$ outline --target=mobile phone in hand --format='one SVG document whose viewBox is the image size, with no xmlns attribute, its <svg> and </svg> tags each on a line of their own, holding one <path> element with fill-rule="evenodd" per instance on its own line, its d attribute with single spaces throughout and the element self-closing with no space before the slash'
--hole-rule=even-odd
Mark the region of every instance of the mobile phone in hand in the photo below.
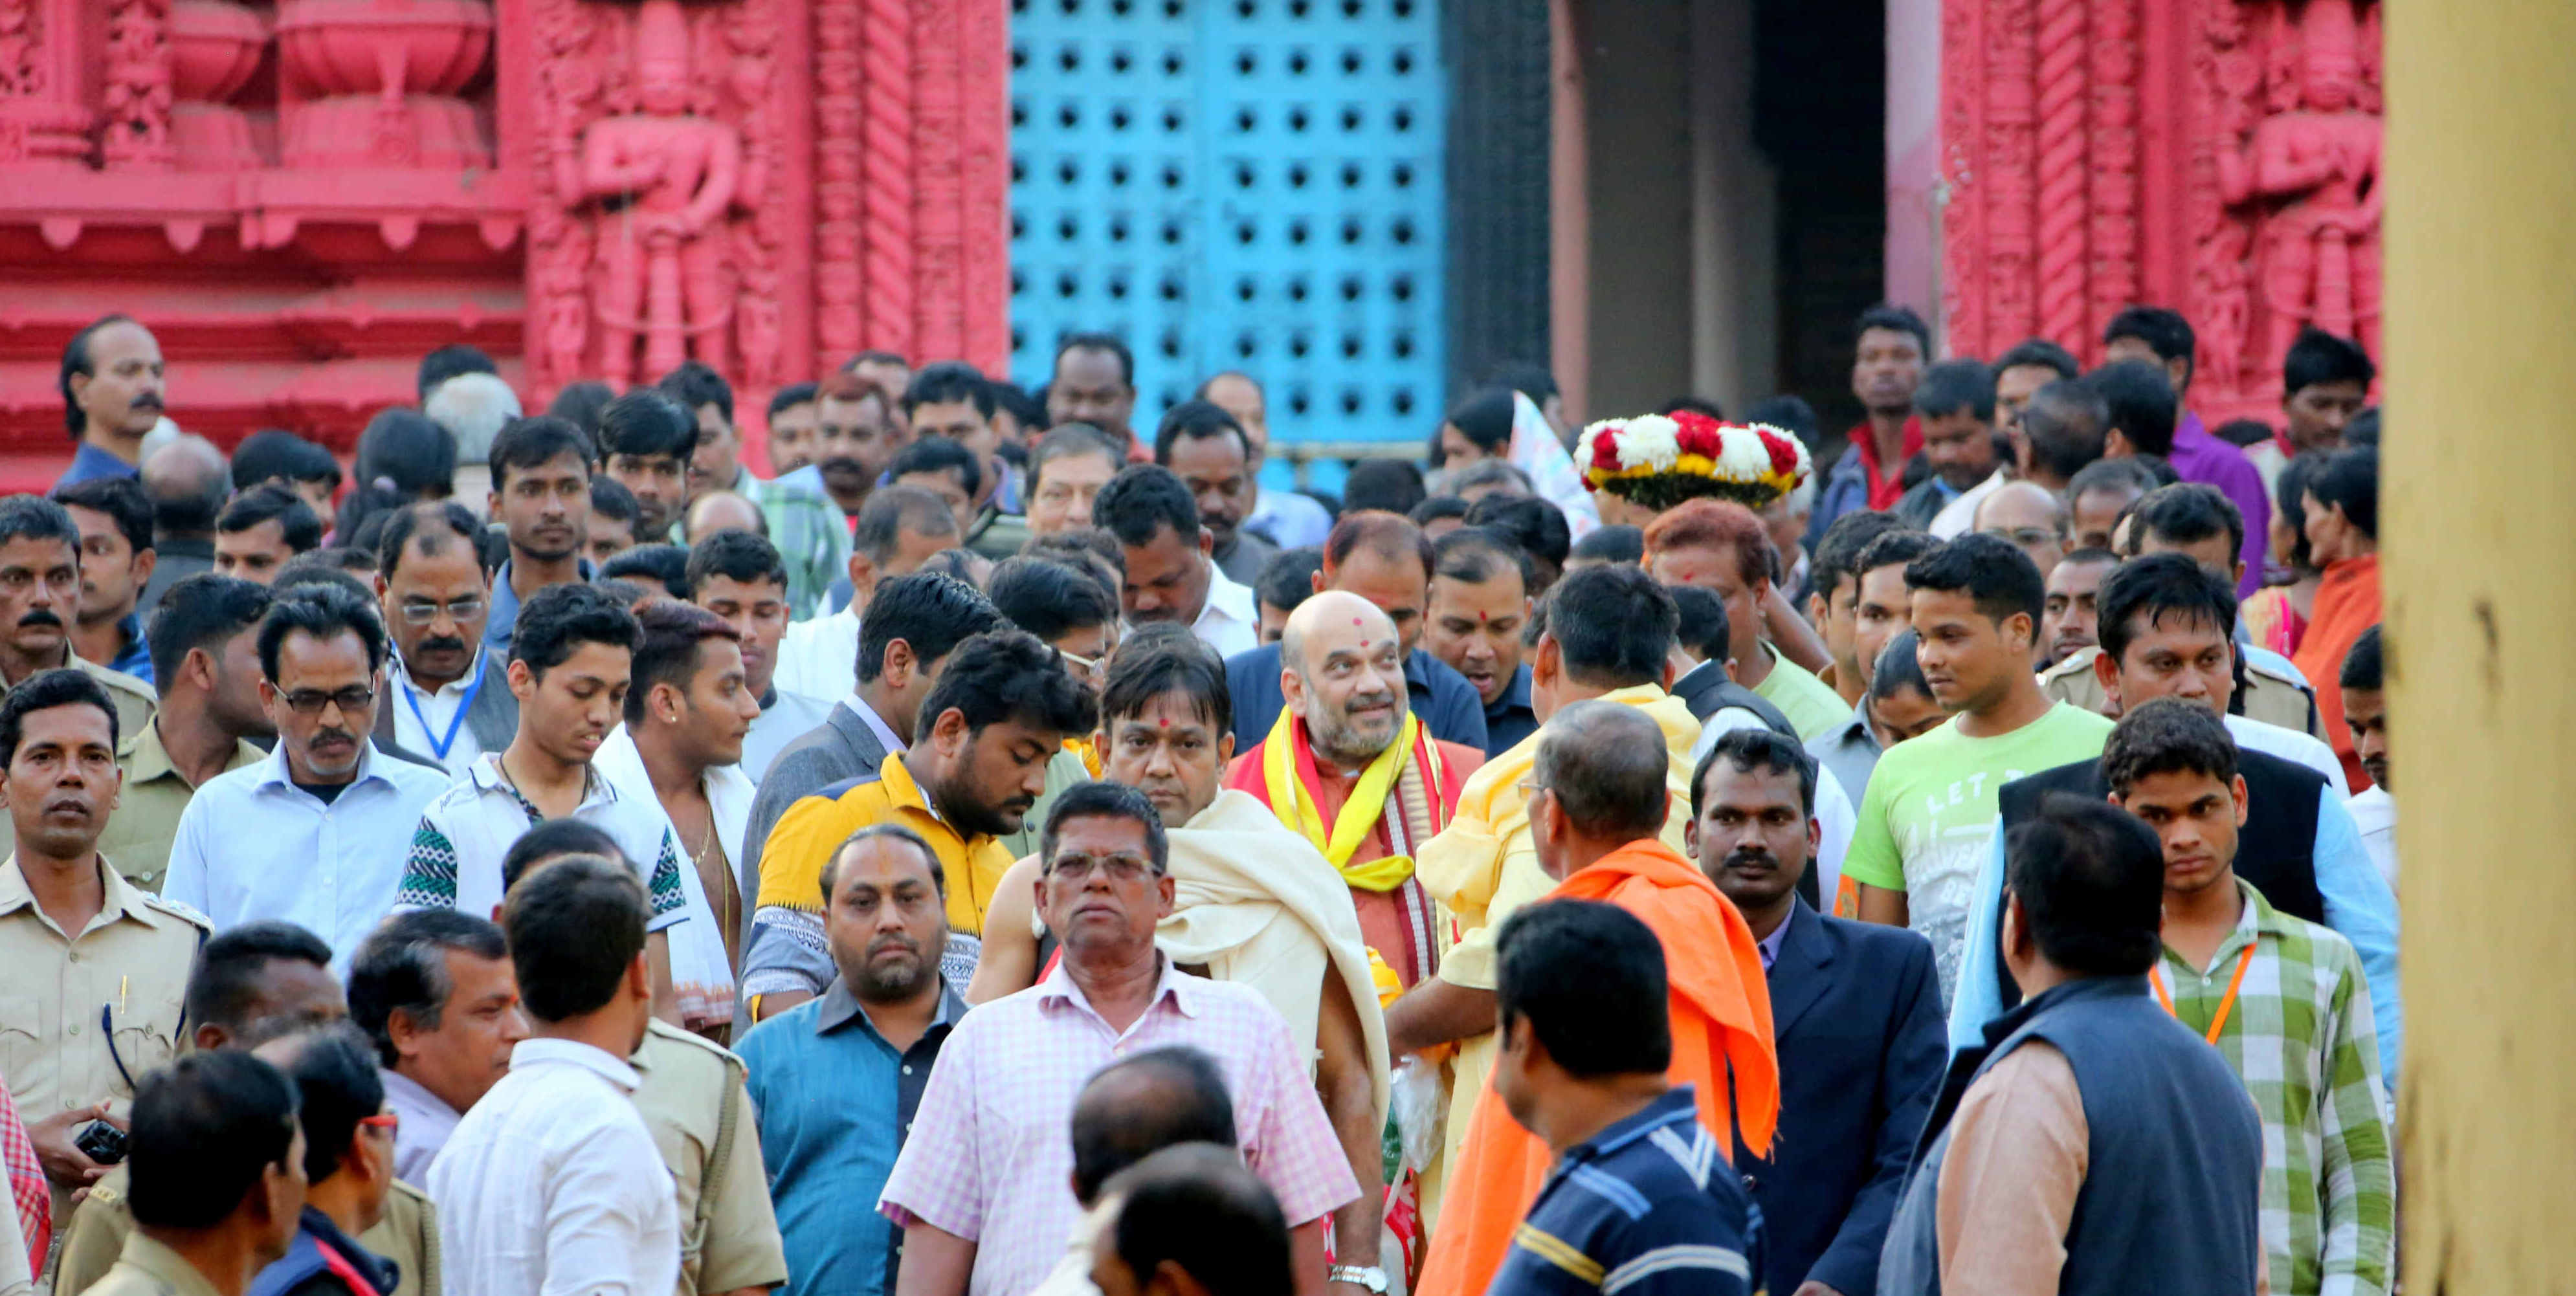
<svg viewBox="0 0 2576 1296">
<path fill-rule="evenodd" d="M 75 1147 L 97 1164 L 110 1166 L 120 1163 L 126 1158 L 128 1149 L 128 1135 L 105 1120 L 97 1120 L 84 1127 L 75 1138 Z"/>
</svg>

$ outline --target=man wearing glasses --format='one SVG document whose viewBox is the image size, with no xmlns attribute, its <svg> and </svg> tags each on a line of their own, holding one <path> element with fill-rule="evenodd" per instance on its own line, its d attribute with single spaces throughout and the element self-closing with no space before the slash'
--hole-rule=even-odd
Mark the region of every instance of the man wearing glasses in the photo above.
<svg viewBox="0 0 2576 1296">
<path fill-rule="evenodd" d="M 375 715 L 373 734 L 379 745 L 394 745 L 432 758 L 452 774 L 465 770 L 481 753 L 506 748 L 517 729 L 518 706 L 501 672 L 484 648 L 490 605 L 490 573 L 483 567 L 479 542 L 480 526 L 460 505 L 427 503 L 404 508 L 385 529 L 378 545 L 379 587 L 385 625 L 391 629 L 395 651 L 387 672 L 387 696 Z"/>
<path fill-rule="evenodd" d="M 257 634 L 263 681 L 259 694 L 279 736 L 270 758 L 206 782 L 179 818 L 164 895 L 209 916 L 218 932 L 255 920 L 282 920 L 304 928 L 331 945 L 334 976 L 343 975 L 357 946 L 392 907 L 412 834 L 424 808 L 447 784 L 437 772 L 383 755 L 370 739 L 387 651 L 384 629 L 362 598 L 328 585 L 299 587 L 272 605 Z"/>
</svg>

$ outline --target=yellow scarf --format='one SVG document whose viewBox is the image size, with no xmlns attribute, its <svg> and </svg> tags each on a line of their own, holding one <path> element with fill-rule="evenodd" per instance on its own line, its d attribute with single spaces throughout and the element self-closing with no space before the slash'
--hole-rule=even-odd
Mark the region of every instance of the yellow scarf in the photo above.
<svg viewBox="0 0 2576 1296">
<path fill-rule="evenodd" d="M 1371 824 L 1385 811 L 1388 796 L 1405 760 L 1412 756 L 1421 732 L 1420 720 L 1408 712 L 1397 738 L 1362 773 L 1327 835 L 1316 802 L 1302 776 L 1312 777 L 1313 763 L 1294 709 L 1283 707 L 1264 747 L 1263 770 L 1270 808 L 1289 826 L 1298 830 L 1332 863 L 1349 885 L 1374 892 L 1392 892 L 1412 876 L 1414 864 L 1411 856 L 1395 855 L 1355 864 L 1349 859 L 1368 835 Z"/>
</svg>

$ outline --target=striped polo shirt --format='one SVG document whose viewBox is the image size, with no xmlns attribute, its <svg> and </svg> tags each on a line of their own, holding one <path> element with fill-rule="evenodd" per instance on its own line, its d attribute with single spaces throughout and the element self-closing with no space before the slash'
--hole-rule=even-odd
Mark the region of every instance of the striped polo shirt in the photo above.
<svg viewBox="0 0 2576 1296">
<path fill-rule="evenodd" d="M 1578 1293 L 1626 1296 L 1746 1296 L 1756 1288 L 1762 1268 L 1758 1214 L 1710 1133 L 1697 1122 L 1692 1086 L 1677 1086 L 1643 1109 L 1573 1148 L 1560 1160 L 1520 1228 L 1487 1296 L 1571 1296 Z"/>
</svg>

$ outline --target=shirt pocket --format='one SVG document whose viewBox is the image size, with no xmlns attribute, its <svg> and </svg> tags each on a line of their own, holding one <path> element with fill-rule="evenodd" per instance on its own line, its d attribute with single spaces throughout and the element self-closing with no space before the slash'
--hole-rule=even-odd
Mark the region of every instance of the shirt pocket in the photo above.
<svg viewBox="0 0 2576 1296">
<path fill-rule="evenodd" d="M 22 1091 L 28 1086 L 31 1077 L 43 1069 L 45 1030 L 42 998 L 32 993 L 0 993 L 0 1074 Z"/>
<path fill-rule="evenodd" d="M 114 1028 L 111 1039 L 117 1061 L 121 1061 L 125 1071 L 115 1079 L 129 1089 L 148 1071 L 166 1063 L 177 1053 L 177 1033 L 184 1008 L 179 998 L 140 1002 L 132 1012 L 110 1014 Z"/>
</svg>

